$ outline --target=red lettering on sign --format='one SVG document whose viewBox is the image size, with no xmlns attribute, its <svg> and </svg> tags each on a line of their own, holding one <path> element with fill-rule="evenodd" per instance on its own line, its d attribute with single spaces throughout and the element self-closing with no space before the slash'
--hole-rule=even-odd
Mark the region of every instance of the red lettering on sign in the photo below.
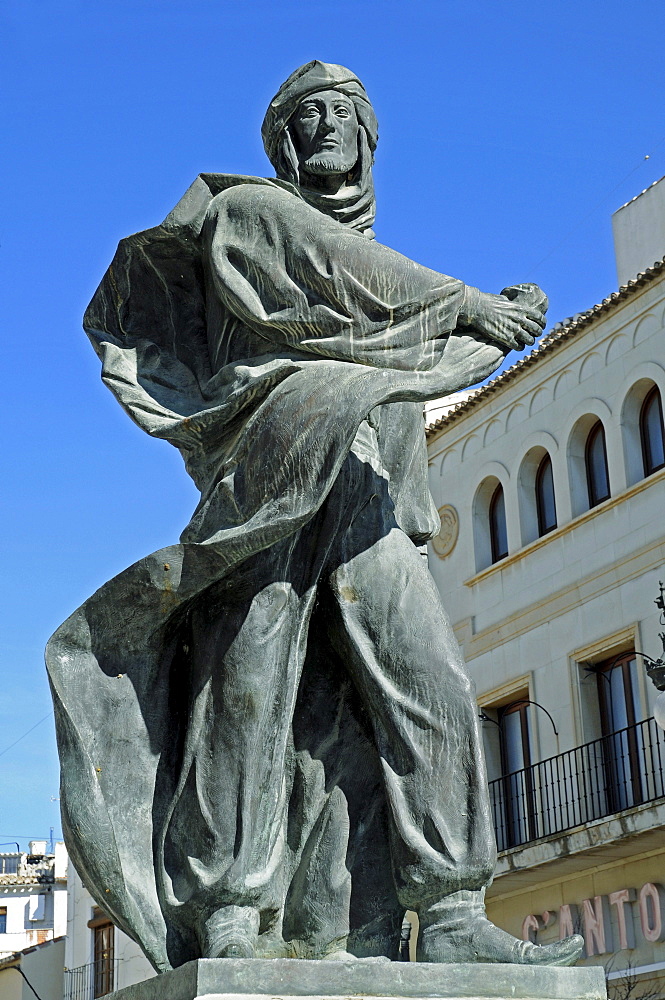
<svg viewBox="0 0 665 1000">
<path fill-rule="evenodd" d="M 618 931 L 619 931 L 619 949 L 631 949 L 635 947 L 635 941 L 632 909 L 630 907 L 626 915 L 625 904 L 635 900 L 636 894 L 634 889 L 622 889 L 609 894 L 609 903 L 616 907 Z"/>
<path fill-rule="evenodd" d="M 580 921 L 578 913 L 578 907 L 574 904 L 563 904 L 559 909 L 559 937 L 561 941 L 566 937 L 579 932 L 580 928 Z"/>
<path fill-rule="evenodd" d="M 590 899 L 583 900 L 583 914 L 584 934 L 587 957 L 591 957 L 595 954 L 601 954 L 611 951 L 609 915 L 607 911 L 608 906 L 606 897 L 598 895 Z"/>
<path fill-rule="evenodd" d="M 525 941 L 535 942 L 535 935 L 539 928 L 539 920 L 535 915 L 529 914 L 524 920 L 522 926 L 522 939 Z"/>
<path fill-rule="evenodd" d="M 662 917 L 663 895 L 663 888 L 660 884 L 646 883 L 639 892 L 639 907 L 641 926 L 646 941 L 655 942 L 663 939 L 663 922 Z"/>
</svg>

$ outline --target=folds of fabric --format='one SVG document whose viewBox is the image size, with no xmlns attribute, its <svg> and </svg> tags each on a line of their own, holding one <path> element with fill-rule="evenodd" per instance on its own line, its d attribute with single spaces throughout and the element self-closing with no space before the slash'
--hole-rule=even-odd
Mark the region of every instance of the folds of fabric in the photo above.
<svg viewBox="0 0 665 1000">
<path fill-rule="evenodd" d="M 436 520 L 427 489 L 419 403 L 484 379 L 502 360 L 504 351 L 473 336 L 454 332 L 464 286 L 346 230 L 308 206 L 288 184 L 203 174 L 162 226 L 123 241 L 86 314 L 85 326 L 103 363 L 103 379 L 133 419 L 149 433 L 177 445 L 203 497 L 180 543 L 148 555 L 103 586 L 57 630 L 46 649 L 62 768 L 62 821 L 73 861 L 96 899 L 143 948 L 157 969 L 169 968 L 167 933 L 154 875 L 154 797 L 160 759 L 168 750 L 173 709 L 167 679 L 177 657 L 181 625 L 193 602 L 247 559 L 297 532 L 313 518 L 334 484 L 361 422 L 373 411 L 400 526 L 417 541 L 434 533 Z M 404 451 L 394 445 L 394 418 L 408 426 Z"/>
</svg>

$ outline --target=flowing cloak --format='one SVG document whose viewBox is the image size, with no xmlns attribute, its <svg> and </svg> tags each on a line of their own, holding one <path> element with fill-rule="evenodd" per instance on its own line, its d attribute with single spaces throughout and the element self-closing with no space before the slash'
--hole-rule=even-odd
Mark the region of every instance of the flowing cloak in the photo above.
<svg viewBox="0 0 665 1000">
<path fill-rule="evenodd" d="M 147 555 L 103 586 L 56 631 L 47 646 L 47 664 L 54 701 L 60 761 L 63 828 L 72 860 L 92 894 L 122 929 L 138 941 L 158 971 L 180 963 L 167 948 L 167 926 L 160 908 L 155 870 L 161 806 L 154 800 L 159 764 L 169 744 L 174 708 L 168 693 L 177 624 L 190 604 L 249 557 L 302 528 L 318 511 L 336 478 L 362 421 L 371 413 L 399 525 L 419 544 L 438 530 L 438 518 L 428 490 L 421 403 L 483 380 L 500 364 L 506 350 L 456 326 L 466 287 L 358 234 L 308 205 L 288 182 L 224 175 L 200 175 L 162 225 L 123 240 L 87 311 L 83 324 L 103 364 L 102 378 L 140 428 L 177 446 L 202 498 L 179 543 Z"/>
</svg>

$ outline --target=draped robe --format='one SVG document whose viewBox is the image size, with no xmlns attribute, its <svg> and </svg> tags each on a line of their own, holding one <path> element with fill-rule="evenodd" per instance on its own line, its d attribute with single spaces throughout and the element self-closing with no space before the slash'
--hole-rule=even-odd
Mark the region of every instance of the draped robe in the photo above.
<svg viewBox="0 0 665 1000">
<path fill-rule="evenodd" d="M 222 175 L 201 175 L 160 227 L 124 239 L 87 312 L 84 325 L 101 360 L 102 378 L 140 428 L 177 446 L 202 498 L 179 543 L 146 556 L 103 586 L 56 631 L 46 650 L 62 769 L 61 802 L 65 839 L 77 869 L 96 900 L 141 947 L 159 971 L 195 957 L 186 941 L 173 941 L 157 895 L 159 844 L 170 805 L 159 774 L 177 723 L 168 683 L 181 652 L 179 634 L 185 615 L 209 590 L 252 557 L 307 525 L 328 496 L 362 422 L 371 414 L 398 524 L 418 545 L 436 532 L 439 520 L 428 489 L 422 403 L 483 380 L 501 363 L 506 350 L 457 325 L 466 287 L 461 282 L 421 266 L 316 211 L 286 182 Z M 337 712 L 349 717 L 348 729 L 369 761 L 372 751 L 350 694 L 338 695 Z M 360 905 L 350 923 L 359 936 L 392 905 L 393 930 L 400 905 L 383 897 L 374 909 Z M 303 845 L 293 848 L 292 878 L 301 888 L 296 905 L 307 908 Z M 299 794 L 310 803 L 310 831 L 324 806 L 321 789 L 316 807 L 304 781 Z M 332 725 L 331 708 L 321 704 L 321 726 Z M 356 866 L 368 868 L 367 853 Z"/>
</svg>

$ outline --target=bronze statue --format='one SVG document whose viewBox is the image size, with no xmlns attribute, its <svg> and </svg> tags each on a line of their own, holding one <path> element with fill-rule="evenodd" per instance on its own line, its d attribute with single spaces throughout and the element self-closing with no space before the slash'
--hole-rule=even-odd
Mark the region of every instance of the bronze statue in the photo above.
<svg viewBox="0 0 665 1000">
<path fill-rule="evenodd" d="M 200 176 L 161 226 L 124 239 L 85 316 L 85 327 L 103 363 L 103 379 L 139 426 L 177 446 L 202 498 L 179 543 L 148 556 L 99 589 L 55 634 L 47 648 L 62 764 L 62 821 L 72 858 L 93 895 L 162 971 L 201 956 L 346 958 L 397 955 L 404 909 L 420 914 L 419 960 L 569 964 L 582 950 L 578 936 L 545 948 L 515 939 L 488 922 L 482 901 L 496 858 L 474 691 L 421 549 L 440 525 L 428 488 L 422 403 L 484 380 L 511 350 L 530 345 L 543 328 L 546 298 L 533 284 L 490 295 L 415 263 L 375 241 L 372 164 L 378 136 L 374 110 L 358 77 L 342 67 L 313 61 L 292 74 L 271 102 L 261 131 L 276 179 L 209 174 Z"/>
</svg>

